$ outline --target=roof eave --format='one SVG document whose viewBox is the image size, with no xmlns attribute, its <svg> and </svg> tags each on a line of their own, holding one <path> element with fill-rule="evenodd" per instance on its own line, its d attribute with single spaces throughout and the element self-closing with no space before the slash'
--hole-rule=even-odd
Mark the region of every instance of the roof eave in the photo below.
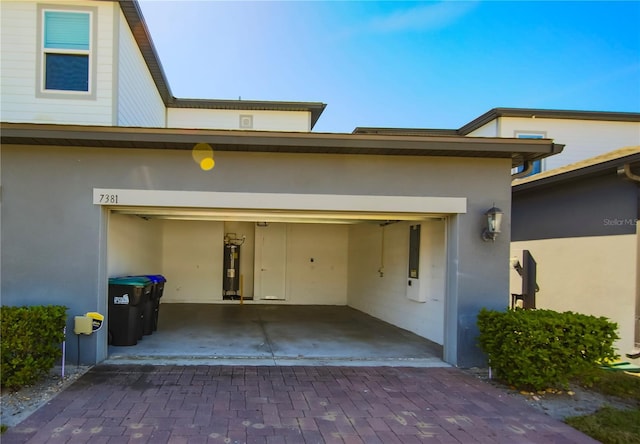
<svg viewBox="0 0 640 444">
<path fill-rule="evenodd" d="M 170 108 L 212 109 L 241 110 L 257 110 L 280 111 L 309 112 L 311 117 L 310 124 L 312 130 L 319 118 L 326 107 L 326 103 L 316 102 L 301 102 L 279 101 L 237 100 L 215 99 L 196 99 L 174 98 L 168 106 Z"/>
<path fill-rule="evenodd" d="M 512 189 L 513 193 L 523 192 L 577 180 L 613 173 L 617 174 L 618 168 L 628 164 L 640 165 L 640 154 L 632 154 L 630 155 L 590 165 L 580 168 L 522 183 L 516 183 L 512 185 Z"/>
<path fill-rule="evenodd" d="M 361 135 L 338 133 L 283 132 L 155 128 L 142 128 L 15 123 L 1 122 L 0 143 L 19 145 L 67 146 L 113 148 L 170 149 L 189 150 L 197 143 L 209 143 L 218 151 L 308 153 L 331 154 L 401 155 L 494 158 L 511 158 L 513 165 L 549 156 L 561 151 L 563 146 L 546 139 L 517 139 L 440 136 Z"/>
<path fill-rule="evenodd" d="M 162 99 L 166 106 L 174 99 L 165 73 L 145 22 L 137 0 L 119 0 L 119 4 L 136 42 Z"/>
<path fill-rule="evenodd" d="M 566 110 L 557 110 L 524 108 L 494 108 L 461 127 L 458 131 L 460 135 L 466 135 L 478 129 L 497 118 L 506 117 L 535 118 L 551 118 L 556 119 L 579 120 L 613 121 L 624 122 L 640 122 L 640 113 L 621 112 L 588 111 Z"/>
</svg>

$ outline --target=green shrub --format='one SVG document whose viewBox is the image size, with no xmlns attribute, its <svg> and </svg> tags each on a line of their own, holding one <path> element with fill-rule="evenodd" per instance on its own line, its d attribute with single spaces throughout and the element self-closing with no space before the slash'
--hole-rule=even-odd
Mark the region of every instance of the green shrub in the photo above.
<svg viewBox="0 0 640 444">
<path fill-rule="evenodd" d="M 23 307 L 1 306 L 0 311 L 0 335 L 2 339 L 0 349 L 1 364 L 0 375 L 0 382 L 3 387 L 14 389 L 36 382 L 50 371 L 62 354 L 61 345 L 64 340 L 64 328 L 66 324 L 66 306 L 39 306 Z"/>
<path fill-rule="evenodd" d="M 515 387 L 539 390 L 557 386 L 566 386 L 571 379 L 590 370 L 597 362 L 618 358 L 612 345 L 617 338 L 617 325 L 603 317 L 596 317 L 568 312 L 560 313 L 550 310 L 509 310 L 501 312 L 482 309 L 478 316 L 479 346 L 488 355 L 490 367 L 495 371 L 497 378 Z"/>
</svg>

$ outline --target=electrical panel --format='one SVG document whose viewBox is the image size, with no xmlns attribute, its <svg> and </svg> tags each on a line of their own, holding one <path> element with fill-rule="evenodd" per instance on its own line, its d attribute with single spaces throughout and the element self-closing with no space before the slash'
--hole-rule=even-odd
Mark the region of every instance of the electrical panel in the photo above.
<svg viewBox="0 0 640 444">
<path fill-rule="evenodd" d="M 408 270 L 407 293 L 407 298 L 417 302 L 426 302 L 426 291 L 428 287 L 428 282 L 421 282 L 420 275 L 421 275 L 420 266 L 420 258 L 424 241 L 421 235 L 421 225 L 411 225 L 409 232 Z"/>
</svg>

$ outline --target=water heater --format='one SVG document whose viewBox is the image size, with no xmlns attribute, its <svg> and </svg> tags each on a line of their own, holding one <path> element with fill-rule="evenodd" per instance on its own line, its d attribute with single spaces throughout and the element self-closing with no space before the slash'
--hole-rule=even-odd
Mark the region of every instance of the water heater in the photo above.
<svg viewBox="0 0 640 444">
<path fill-rule="evenodd" d="M 223 269 L 223 299 L 240 299 L 240 247 L 244 241 L 244 237 L 239 239 L 232 235 L 225 235 Z"/>
</svg>

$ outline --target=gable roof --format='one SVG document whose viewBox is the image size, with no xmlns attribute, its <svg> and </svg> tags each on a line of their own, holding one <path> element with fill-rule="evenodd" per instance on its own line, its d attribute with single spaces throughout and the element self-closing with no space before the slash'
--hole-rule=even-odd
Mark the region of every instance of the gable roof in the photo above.
<svg viewBox="0 0 640 444">
<path fill-rule="evenodd" d="M 582 178 L 591 175 L 595 175 L 604 174 L 608 172 L 617 172 L 620 167 L 626 164 L 629 164 L 636 168 L 640 167 L 640 146 L 626 147 L 558 168 L 540 173 L 524 178 L 514 180 L 512 186 L 513 191 L 516 192 L 578 178 Z"/>
<path fill-rule="evenodd" d="M 187 108 L 210 109 L 241 110 L 298 111 L 309 112 L 311 116 L 310 127 L 313 128 L 325 108 L 326 104 L 319 102 L 258 101 L 248 100 L 193 99 L 175 98 L 172 93 L 165 73 L 145 22 L 137 0 L 112 0 L 118 2 L 155 84 L 158 91 L 164 103 L 167 108 Z"/>
</svg>

